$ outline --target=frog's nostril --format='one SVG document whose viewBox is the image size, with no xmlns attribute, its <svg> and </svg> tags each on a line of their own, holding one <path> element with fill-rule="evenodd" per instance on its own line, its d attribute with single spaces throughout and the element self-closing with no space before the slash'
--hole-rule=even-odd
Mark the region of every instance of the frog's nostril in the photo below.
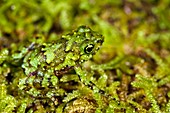
<svg viewBox="0 0 170 113">
<path fill-rule="evenodd" d="M 102 44 L 103 42 L 103 40 L 97 40 L 96 43 L 98 43 Z"/>
</svg>

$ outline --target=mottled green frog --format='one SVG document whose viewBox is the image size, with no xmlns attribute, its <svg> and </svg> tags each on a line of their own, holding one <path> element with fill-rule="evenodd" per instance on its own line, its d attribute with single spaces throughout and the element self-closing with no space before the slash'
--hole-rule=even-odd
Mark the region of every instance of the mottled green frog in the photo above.
<svg viewBox="0 0 170 113">
<path fill-rule="evenodd" d="M 45 95 L 47 96 L 48 91 L 50 87 L 55 87 L 54 92 L 57 89 L 58 79 L 60 77 L 64 74 L 68 73 L 69 70 L 75 70 L 76 74 L 80 76 L 80 80 L 85 81 L 82 76 L 85 76 L 81 67 L 82 63 L 88 60 L 98 51 L 102 44 L 104 40 L 104 37 L 100 34 L 90 29 L 89 27 L 85 26 L 80 26 L 79 28 L 66 35 L 63 35 L 58 41 L 51 43 L 41 43 L 43 44 L 33 42 L 29 47 L 23 49 L 19 54 L 15 54 L 13 55 L 13 59 L 22 59 L 22 63 L 21 67 L 23 68 L 25 75 L 25 77 L 20 79 L 19 86 L 20 90 L 25 90 L 28 94 L 32 95 L 35 97 L 39 96 L 43 97 Z M 49 92 L 53 95 L 52 93 L 53 91 Z"/>
<path fill-rule="evenodd" d="M 101 46 L 103 42 L 103 36 L 91 30 L 89 27 L 85 26 L 81 26 L 76 30 L 66 35 L 63 35 L 61 39 L 58 41 L 54 43 L 48 43 L 40 44 L 32 43 L 32 45 L 27 49 L 27 53 L 25 54 L 23 62 L 22 67 L 25 71 L 26 75 L 30 76 L 34 75 L 43 76 L 44 73 L 48 72 L 57 76 L 59 76 L 65 73 L 69 70 L 74 68 L 74 69 L 78 66 L 80 66 L 83 62 L 88 60 L 98 51 Z"/>
</svg>

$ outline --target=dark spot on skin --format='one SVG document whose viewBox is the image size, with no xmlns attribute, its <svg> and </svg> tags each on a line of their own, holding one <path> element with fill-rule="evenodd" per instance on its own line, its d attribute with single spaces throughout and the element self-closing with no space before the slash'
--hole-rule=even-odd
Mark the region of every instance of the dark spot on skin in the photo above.
<svg viewBox="0 0 170 113">
<path fill-rule="evenodd" d="M 98 43 L 102 44 L 103 42 L 103 40 L 97 40 L 97 44 Z"/>
<path fill-rule="evenodd" d="M 37 75 L 37 71 L 33 71 L 35 72 L 32 72 L 28 75 L 33 76 Z"/>
<path fill-rule="evenodd" d="M 32 76 L 36 76 L 38 72 L 36 71 L 32 72 L 31 72 L 25 81 L 26 85 L 29 85 L 29 83 L 28 79 Z"/>
<path fill-rule="evenodd" d="M 44 69 L 47 69 L 47 66 L 43 66 Z"/>
<path fill-rule="evenodd" d="M 58 76 L 62 75 L 66 73 L 75 67 L 66 65 L 63 69 L 59 70 L 57 70 L 55 71 L 55 75 Z"/>
</svg>

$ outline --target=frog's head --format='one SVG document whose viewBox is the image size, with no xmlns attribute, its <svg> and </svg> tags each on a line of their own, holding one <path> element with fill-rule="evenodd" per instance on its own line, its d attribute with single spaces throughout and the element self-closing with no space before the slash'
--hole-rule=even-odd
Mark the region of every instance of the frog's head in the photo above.
<svg viewBox="0 0 170 113">
<path fill-rule="evenodd" d="M 83 62 L 90 59 L 92 56 L 93 55 L 98 51 L 102 44 L 104 40 L 104 37 L 100 34 L 90 29 L 89 27 L 85 26 L 80 26 L 78 29 L 69 34 L 63 37 L 66 38 L 68 40 L 67 45 L 65 50 L 66 52 L 70 51 L 74 53 L 75 56 L 78 56 L 76 60 L 79 60 L 79 62 Z"/>
</svg>

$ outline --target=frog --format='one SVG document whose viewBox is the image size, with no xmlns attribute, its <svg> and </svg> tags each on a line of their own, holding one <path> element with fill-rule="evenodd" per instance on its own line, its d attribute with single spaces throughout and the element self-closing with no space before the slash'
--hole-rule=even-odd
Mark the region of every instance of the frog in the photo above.
<svg viewBox="0 0 170 113">
<path fill-rule="evenodd" d="M 76 67 L 81 65 L 84 62 L 88 60 L 98 51 L 101 46 L 103 42 L 103 36 L 96 32 L 92 31 L 89 27 L 85 26 L 80 26 L 79 28 L 71 33 L 62 36 L 60 40 L 56 43 L 45 43 L 41 45 L 39 44 L 32 44 L 28 49 L 23 61 L 22 67 L 25 71 L 25 74 L 29 76 L 33 75 L 37 75 L 39 73 L 44 73 L 44 69 L 46 71 L 50 70 L 57 76 L 59 76 L 65 73 L 69 70 L 73 68 L 76 69 Z"/>
<path fill-rule="evenodd" d="M 33 42 L 27 47 L 23 47 L 23 49 L 18 53 L 12 55 L 13 60 L 18 61 L 20 61 L 21 67 L 24 73 L 22 77 L 19 80 L 18 86 L 20 90 L 25 92 L 27 94 L 34 98 L 38 98 L 41 102 L 43 99 L 41 98 L 49 98 L 50 102 L 52 100 L 54 105 L 59 105 L 59 100 L 55 100 L 57 99 L 53 97 L 57 97 L 60 96 L 60 98 L 64 96 L 65 95 L 63 89 L 58 86 L 60 78 L 72 70 L 74 70 L 76 74 L 85 85 L 88 85 L 88 83 L 85 76 L 86 76 L 83 67 L 82 69 L 82 64 L 87 61 L 91 59 L 97 52 L 101 47 L 104 41 L 104 36 L 99 33 L 95 31 L 93 31 L 90 27 L 83 25 L 65 35 L 62 35 L 60 39 L 53 42 Z"/>
</svg>

